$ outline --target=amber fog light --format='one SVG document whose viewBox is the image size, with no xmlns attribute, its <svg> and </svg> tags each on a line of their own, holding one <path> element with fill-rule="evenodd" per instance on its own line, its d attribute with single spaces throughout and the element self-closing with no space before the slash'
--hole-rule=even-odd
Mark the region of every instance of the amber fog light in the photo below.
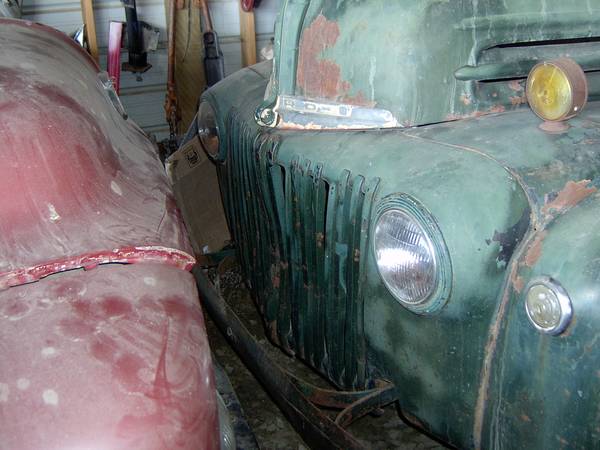
<svg viewBox="0 0 600 450">
<path fill-rule="evenodd" d="M 558 335 L 564 331 L 571 321 L 573 313 L 571 301 L 567 293 L 559 283 L 551 278 L 547 277 L 540 277 L 532 281 L 527 288 L 525 305 L 527 316 L 535 328 L 544 333 L 552 335 Z"/>
<path fill-rule="evenodd" d="M 574 60 L 567 58 L 561 58 L 554 60 L 540 63 L 533 67 L 528 77 L 526 87 L 526 94 L 529 105 L 536 115 L 546 121 L 556 122 L 566 120 L 578 114 L 585 106 L 588 94 L 587 81 L 584 71 Z"/>
<path fill-rule="evenodd" d="M 219 131 L 217 123 L 215 111 L 208 102 L 205 101 L 200 104 L 197 117 L 198 133 L 201 142 L 204 149 L 210 157 L 214 158 L 218 155 L 220 146 L 219 137 Z"/>
</svg>

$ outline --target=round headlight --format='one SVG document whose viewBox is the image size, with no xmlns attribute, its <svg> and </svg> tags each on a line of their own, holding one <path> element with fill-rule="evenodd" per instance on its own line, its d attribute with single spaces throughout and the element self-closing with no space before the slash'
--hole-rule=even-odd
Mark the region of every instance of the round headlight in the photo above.
<svg viewBox="0 0 600 450">
<path fill-rule="evenodd" d="M 583 70 L 574 60 L 567 58 L 560 58 L 555 60 L 541 63 L 534 66 L 528 77 L 526 85 L 526 96 L 532 110 L 542 119 L 548 121 L 564 121 L 576 115 L 583 109 L 587 101 L 587 80 Z"/>
<path fill-rule="evenodd" d="M 526 292 L 525 308 L 528 318 L 535 328 L 544 333 L 555 335 L 562 333 L 570 323 L 573 314 L 571 301 L 567 293 L 561 285 L 556 281 L 548 277 L 540 277 L 532 281 L 528 286 Z"/>
<path fill-rule="evenodd" d="M 205 101 L 200 104 L 197 116 L 198 135 L 204 149 L 210 157 L 215 158 L 219 152 L 219 131 L 215 112 L 211 105 Z"/>
<path fill-rule="evenodd" d="M 404 211 L 397 209 L 391 209 L 384 212 L 379 218 L 376 225 L 374 235 L 374 248 L 378 269 L 385 284 L 393 295 L 401 302 L 410 305 L 418 305 L 426 302 L 436 288 L 437 282 L 437 261 L 434 247 L 429 237 L 421 225 Z"/>
</svg>

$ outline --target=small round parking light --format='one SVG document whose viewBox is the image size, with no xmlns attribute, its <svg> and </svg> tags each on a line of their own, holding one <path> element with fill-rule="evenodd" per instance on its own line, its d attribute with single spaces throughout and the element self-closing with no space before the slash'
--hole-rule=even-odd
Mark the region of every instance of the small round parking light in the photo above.
<svg viewBox="0 0 600 450">
<path fill-rule="evenodd" d="M 554 60 L 540 63 L 533 67 L 528 77 L 526 87 L 526 94 L 529 105 L 536 115 L 547 122 L 540 127 L 547 131 L 561 131 L 569 127 L 563 122 L 577 115 L 584 107 L 587 101 L 588 91 L 587 81 L 584 71 L 574 60 L 567 58 L 561 58 Z"/>
<path fill-rule="evenodd" d="M 571 301 L 567 293 L 561 285 L 556 281 L 548 277 L 541 277 L 533 280 L 527 287 L 525 305 L 527 316 L 535 328 L 544 333 L 552 335 L 558 335 L 564 331 L 571 321 L 573 313 Z"/>
</svg>

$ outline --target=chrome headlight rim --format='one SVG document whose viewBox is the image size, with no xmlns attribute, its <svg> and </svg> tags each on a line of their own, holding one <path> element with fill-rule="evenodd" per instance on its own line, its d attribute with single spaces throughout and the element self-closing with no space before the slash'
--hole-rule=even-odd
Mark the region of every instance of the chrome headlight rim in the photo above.
<svg viewBox="0 0 600 450">
<path fill-rule="evenodd" d="M 432 215 L 418 200 L 407 194 L 397 192 L 382 199 L 377 208 L 374 219 L 371 235 L 371 248 L 378 273 L 387 290 L 398 303 L 413 313 L 423 315 L 436 313 L 445 306 L 450 296 L 452 281 L 452 266 L 448 248 L 437 222 Z M 380 220 L 383 216 L 391 211 L 397 211 L 416 223 L 422 231 L 427 243 L 433 251 L 432 257 L 435 263 L 435 283 L 427 296 L 418 302 L 407 302 L 395 295 L 394 290 L 383 275 L 377 262 L 377 245 L 375 233 Z"/>
<path fill-rule="evenodd" d="M 201 98 L 197 111 L 196 122 L 198 139 L 204 151 L 209 158 L 214 161 L 222 161 L 223 145 L 220 132 L 223 128 L 219 120 L 218 111 L 213 102 L 205 98 Z M 208 108 L 214 120 L 214 126 L 207 126 L 201 122 L 201 112 L 202 108 Z M 209 130 L 217 140 L 217 146 L 212 150 L 203 137 L 209 134 L 203 135 L 203 130 Z"/>
<path fill-rule="evenodd" d="M 534 278 L 527 284 L 524 293 L 524 303 L 526 315 L 529 322 L 535 329 L 541 333 L 553 336 L 557 336 L 566 331 L 572 320 L 573 316 L 573 308 L 571 298 L 563 286 L 555 279 L 547 275 L 543 275 Z M 560 317 L 558 323 L 552 326 L 543 326 L 537 323 L 533 316 L 528 299 L 530 292 L 536 286 L 542 286 L 553 292 L 558 302 L 560 309 Z"/>
</svg>

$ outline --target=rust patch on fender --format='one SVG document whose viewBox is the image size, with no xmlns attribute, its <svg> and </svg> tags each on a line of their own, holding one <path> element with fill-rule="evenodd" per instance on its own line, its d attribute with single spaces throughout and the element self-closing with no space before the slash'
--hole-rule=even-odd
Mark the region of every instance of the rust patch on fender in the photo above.
<svg viewBox="0 0 600 450">
<path fill-rule="evenodd" d="M 529 267 L 533 267 L 537 262 L 541 256 L 542 252 L 542 248 L 543 242 L 546 237 L 547 233 L 546 231 L 542 231 L 537 234 L 535 238 L 531 244 L 525 256 L 524 261 L 525 266 Z"/>
<path fill-rule="evenodd" d="M 508 82 L 508 87 L 512 90 L 518 92 L 523 90 L 524 89 L 520 81 L 518 80 L 512 80 Z"/>
<path fill-rule="evenodd" d="M 299 50 L 297 77 L 297 81 L 302 87 L 306 95 L 321 97 L 336 97 L 341 90 L 348 90 L 349 86 L 341 82 L 340 68 L 335 62 L 318 58 L 323 51 L 334 46 L 340 34 L 337 22 L 329 21 L 321 13 L 309 27 L 303 31 Z"/>
<path fill-rule="evenodd" d="M 511 280 L 514 290 L 519 294 L 521 293 L 525 285 L 524 279 L 520 276 L 519 275 L 515 275 L 515 277 L 512 277 Z"/>
<path fill-rule="evenodd" d="M 474 414 L 473 432 L 474 448 L 481 448 L 482 435 L 485 412 L 488 399 L 488 391 L 492 374 L 492 368 L 493 358 L 496 351 L 502 325 L 505 319 L 509 302 L 511 297 L 510 289 L 506 286 L 499 305 L 490 328 L 487 342 L 484 351 L 484 358 L 481 371 L 480 380 Z M 519 294 L 523 289 L 525 284 L 524 280 L 519 274 L 519 268 L 522 264 L 518 258 L 511 262 L 508 283 L 512 285 L 515 291 Z M 546 232 L 542 231 L 535 236 L 531 242 L 532 237 L 528 237 L 528 251 L 525 259 L 529 257 L 535 259 L 536 249 L 530 257 L 531 250 L 539 247 L 538 259 L 541 254 L 541 243 L 545 237 Z M 535 244 L 539 240 L 539 244 Z"/>
<path fill-rule="evenodd" d="M 478 390 L 474 413 L 473 434 L 474 447 L 477 449 L 481 448 L 484 417 L 489 394 L 488 390 L 492 372 L 492 365 L 493 357 L 496 351 L 501 325 L 504 321 L 510 296 L 510 289 L 505 289 L 490 329 L 488 339 L 484 351 L 484 357 L 480 377 L 480 382 Z M 517 280 L 518 264 L 514 261 L 510 269 L 509 276 L 510 280 Z"/>
<path fill-rule="evenodd" d="M 505 112 L 505 107 L 502 105 L 497 105 L 489 108 L 487 112 L 481 113 L 477 114 L 479 115 L 490 114 L 496 113 L 500 113 Z"/>
<path fill-rule="evenodd" d="M 277 264 L 272 264 L 270 269 L 271 275 L 271 282 L 274 289 L 279 289 L 280 287 L 281 282 L 280 271 L 280 266 Z"/>
<path fill-rule="evenodd" d="M 527 103 L 527 99 L 525 95 L 521 95 L 523 96 L 513 96 L 509 97 L 509 99 L 511 103 L 512 106 L 519 106 L 519 105 Z"/>
<path fill-rule="evenodd" d="M 319 14 L 309 27 L 303 31 L 299 47 L 297 74 L 297 83 L 301 88 L 305 96 L 313 98 L 319 98 L 337 101 L 353 105 L 371 107 L 375 106 L 375 102 L 367 100 L 364 94 L 360 92 L 355 96 L 348 96 L 352 86 L 348 81 L 342 80 L 340 67 L 336 62 L 322 58 L 323 51 L 334 46 L 338 39 L 340 34 L 339 26 L 336 22 L 328 20 L 323 14 Z"/>
<path fill-rule="evenodd" d="M 475 118 L 490 114 L 501 113 L 505 112 L 506 108 L 502 105 L 496 105 L 491 107 L 486 110 L 480 110 L 467 114 L 456 114 L 452 113 L 447 115 L 446 118 L 447 121 L 462 120 L 462 119 Z"/>
<path fill-rule="evenodd" d="M 418 428 L 425 430 L 428 430 L 429 428 L 422 420 L 410 413 L 403 410 L 402 409 L 402 414 L 407 421 Z"/>
<path fill-rule="evenodd" d="M 542 209 L 542 211 L 546 216 L 553 212 L 557 214 L 561 214 L 573 207 L 598 190 L 595 186 L 589 187 L 588 186 L 592 180 L 582 180 L 578 182 L 568 181 L 563 189 L 558 193 L 554 199 L 546 203 Z"/>
</svg>

